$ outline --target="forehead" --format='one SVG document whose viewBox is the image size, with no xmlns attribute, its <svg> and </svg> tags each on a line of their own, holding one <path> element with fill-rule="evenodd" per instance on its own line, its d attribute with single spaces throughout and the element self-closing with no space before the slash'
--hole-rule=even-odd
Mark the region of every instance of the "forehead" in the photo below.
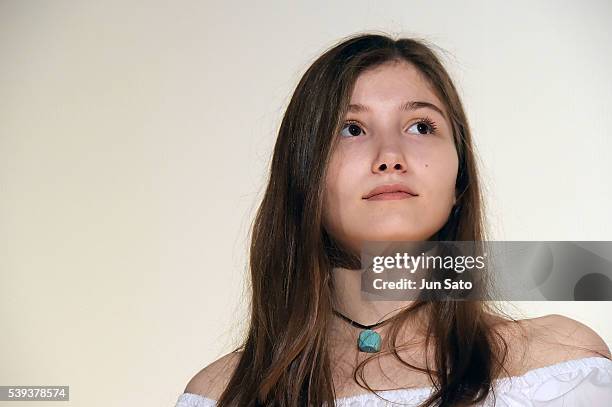
<svg viewBox="0 0 612 407">
<path fill-rule="evenodd" d="M 410 100 L 420 100 L 434 103 L 442 108 L 442 104 L 425 76 L 412 64 L 405 61 L 392 61 L 367 70 L 360 74 L 355 83 L 351 97 L 351 103 L 377 104 L 382 103 L 389 103 L 393 105 L 399 102 Z"/>
</svg>

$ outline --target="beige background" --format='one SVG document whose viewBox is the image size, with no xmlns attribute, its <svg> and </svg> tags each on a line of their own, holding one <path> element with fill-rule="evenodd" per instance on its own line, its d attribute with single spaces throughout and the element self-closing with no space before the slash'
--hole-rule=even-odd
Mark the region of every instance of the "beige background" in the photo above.
<svg viewBox="0 0 612 407">
<path fill-rule="evenodd" d="M 462 94 L 480 155 L 495 240 L 610 240 L 612 223 L 611 144 L 612 3 L 605 1 L 454 2 L 424 1 L 325 1 L 291 2 L 133 1 L 52 1 L 0 1 L 0 312 L 0 385 L 70 385 L 72 406 L 172 406 L 189 379 L 201 368 L 229 350 L 243 327 L 246 300 L 243 291 L 248 227 L 262 192 L 265 172 L 282 114 L 297 80 L 314 58 L 338 40 L 357 31 L 374 30 L 425 38 L 446 50 L 445 61 Z M 559 312 L 589 324 L 612 345 L 611 303 L 516 303 L 524 317 Z M 24 407 L 41 403 L 11 403 Z"/>
</svg>

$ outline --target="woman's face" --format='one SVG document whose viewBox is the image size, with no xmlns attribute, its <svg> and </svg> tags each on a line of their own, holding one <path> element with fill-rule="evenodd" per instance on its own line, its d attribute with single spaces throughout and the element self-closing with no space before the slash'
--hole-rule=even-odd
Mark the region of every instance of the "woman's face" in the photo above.
<svg viewBox="0 0 612 407">
<path fill-rule="evenodd" d="M 422 75 L 413 65 L 403 61 L 385 64 L 362 73 L 356 81 L 343 129 L 336 137 L 340 138 L 331 160 L 326 183 L 323 221 L 328 233 L 359 254 L 363 241 L 403 240 L 408 241 L 428 240 L 446 223 L 455 200 L 455 185 L 458 169 L 458 157 L 446 111 Z M 364 198 L 377 186 L 402 183 L 416 195 L 400 194 L 385 194 L 369 199 Z M 439 109 L 417 105 L 412 108 L 399 108 L 408 102 L 423 102 L 434 105 Z M 405 199 L 380 199 L 397 197 Z"/>
</svg>

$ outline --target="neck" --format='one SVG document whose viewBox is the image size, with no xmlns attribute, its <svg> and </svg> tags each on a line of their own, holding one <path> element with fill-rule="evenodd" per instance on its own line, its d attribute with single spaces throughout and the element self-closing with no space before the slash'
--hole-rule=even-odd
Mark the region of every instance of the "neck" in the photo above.
<svg viewBox="0 0 612 407">
<path fill-rule="evenodd" d="M 391 301 L 387 300 L 373 301 L 361 298 L 361 271 L 342 268 L 333 268 L 332 276 L 335 289 L 334 296 L 334 308 L 338 311 L 354 321 L 364 325 L 370 325 L 387 320 L 413 305 L 414 301 Z M 352 326 L 346 321 L 335 315 L 332 324 L 332 329 L 335 333 L 348 341 L 355 342 L 355 335 L 361 330 Z M 406 338 L 403 332 L 409 333 L 408 337 L 413 338 L 422 335 L 422 314 L 419 309 L 406 323 L 398 338 Z M 388 323 L 374 329 L 384 336 L 392 324 Z"/>
</svg>

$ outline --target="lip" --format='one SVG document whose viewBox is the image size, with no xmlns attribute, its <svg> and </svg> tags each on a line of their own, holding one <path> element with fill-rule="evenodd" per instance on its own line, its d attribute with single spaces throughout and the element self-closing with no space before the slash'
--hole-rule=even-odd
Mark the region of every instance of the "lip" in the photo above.
<svg viewBox="0 0 612 407">
<path fill-rule="evenodd" d="M 363 199 L 375 200 L 388 199 L 402 199 L 409 198 L 415 196 L 419 196 L 414 191 L 404 184 L 387 184 L 378 186 L 365 195 Z"/>
</svg>

